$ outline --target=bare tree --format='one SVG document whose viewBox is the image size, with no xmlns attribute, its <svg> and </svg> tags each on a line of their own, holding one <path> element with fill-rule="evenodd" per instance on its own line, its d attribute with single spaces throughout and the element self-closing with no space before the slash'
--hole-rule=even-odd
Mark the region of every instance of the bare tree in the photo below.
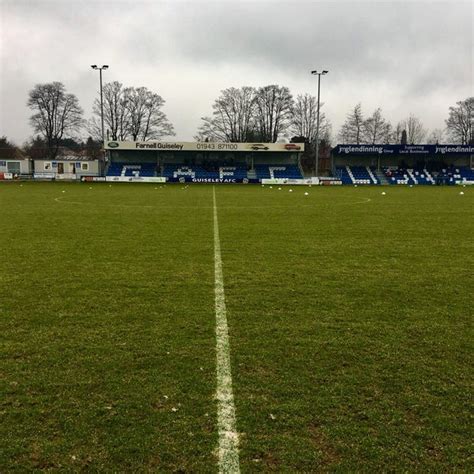
<svg viewBox="0 0 474 474">
<path fill-rule="evenodd" d="M 49 157 L 53 159 L 57 156 L 61 139 L 73 133 L 79 131 L 83 124 L 82 116 L 83 112 L 75 95 L 66 93 L 65 86 L 60 82 L 53 82 L 45 84 L 37 84 L 29 93 L 29 98 L 27 104 L 29 108 L 36 112 L 30 117 L 30 121 L 36 133 L 40 133 L 45 138 Z"/>
<path fill-rule="evenodd" d="M 103 88 L 103 97 L 104 119 L 105 127 L 112 140 L 126 140 L 130 124 L 130 117 L 127 105 L 127 98 L 125 94 L 125 90 L 122 83 L 115 81 L 110 83 L 106 83 Z M 93 137 L 101 140 L 101 109 L 100 98 L 96 98 L 93 104 L 93 111 L 94 117 L 90 120 L 88 128 Z"/>
<path fill-rule="evenodd" d="M 391 141 L 396 144 L 401 144 L 402 142 L 406 137 L 405 138 L 403 134 L 404 130 L 406 132 L 404 125 L 402 121 L 400 121 L 393 130 L 392 132 Z"/>
<path fill-rule="evenodd" d="M 104 120 L 105 125 L 111 139 L 122 141 L 129 139 L 136 140 L 159 139 L 165 136 L 174 135 L 173 127 L 161 109 L 165 102 L 161 96 L 143 87 L 136 88 L 132 87 L 124 88 L 122 83 L 116 81 L 103 85 Z M 96 139 L 101 137 L 100 119 L 101 115 L 100 99 L 96 98 L 93 105 L 93 112 L 94 116 L 89 123 L 89 131 Z"/>
<path fill-rule="evenodd" d="M 396 134 L 400 129 L 401 131 L 405 130 L 407 135 L 406 139 L 408 144 L 419 144 L 423 142 L 427 134 L 427 130 L 423 126 L 420 119 L 414 116 L 415 115 L 410 115 L 408 118 L 398 123 L 396 129 Z M 399 142 L 398 140 L 395 141 Z"/>
<path fill-rule="evenodd" d="M 389 122 L 388 122 L 383 118 L 381 108 L 377 108 L 372 115 L 372 116 L 366 119 L 363 124 L 363 132 L 364 142 L 373 144 L 376 143 L 389 143 L 391 136 L 391 130 L 392 128 Z"/>
<path fill-rule="evenodd" d="M 439 129 L 435 129 L 431 131 L 432 132 L 428 135 L 427 142 L 429 144 L 437 144 L 444 143 L 445 137 L 444 139 L 444 134 L 443 130 Z"/>
<path fill-rule="evenodd" d="M 470 144 L 474 143 L 474 97 L 470 97 L 462 101 L 457 102 L 456 105 L 449 108 L 449 116 L 446 122 L 446 128 L 449 136 L 454 142 L 464 144 Z"/>
<path fill-rule="evenodd" d="M 287 87 L 275 85 L 268 85 L 258 89 L 256 96 L 256 130 L 259 141 L 268 142 L 276 142 L 279 136 L 287 131 L 290 126 L 293 113 L 293 99 L 289 89 Z"/>
<path fill-rule="evenodd" d="M 316 142 L 317 114 L 317 98 L 309 94 L 305 94 L 303 95 L 298 95 L 294 105 L 290 131 L 292 135 L 303 137 L 310 143 Z M 331 135 L 332 127 L 330 122 L 327 118 L 325 114 L 320 112 L 319 137 L 319 141 L 323 140 L 329 143 L 331 140 Z M 323 107 L 324 103 L 320 103 L 320 109 Z"/>
<path fill-rule="evenodd" d="M 203 141 L 218 142 L 227 142 L 231 141 L 228 134 L 226 129 L 221 122 L 212 117 L 202 117 L 201 119 L 203 122 L 199 128 L 197 133 L 194 137 L 195 141 L 205 142 Z"/>
<path fill-rule="evenodd" d="M 148 90 L 144 87 L 135 88 L 131 87 L 124 90 L 124 94 L 126 106 L 128 110 L 128 131 L 133 141 L 139 139 L 144 141 L 148 139 L 159 139 L 166 136 L 174 135 L 173 127 L 161 109 L 165 102 L 161 96 Z"/>
<path fill-rule="evenodd" d="M 361 106 L 359 102 L 354 108 L 348 115 L 339 133 L 339 139 L 344 143 L 349 143 L 358 144 L 362 143 L 363 139 L 364 129 L 364 119 Z"/>
<path fill-rule="evenodd" d="M 255 127 L 254 115 L 256 104 L 255 105 L 256 91 L 254 88 L 245 86 L 238 89 L 233 87 L 221 91 L 221 95 L 216 99 L 213 105 L 213 117 L 202 117 L 203 122 L 198 131 L 197 139 L 201 140 L 206 139 L 214 141 L 237 142 L 245 142 L 253 139 Z"/>
</svg>

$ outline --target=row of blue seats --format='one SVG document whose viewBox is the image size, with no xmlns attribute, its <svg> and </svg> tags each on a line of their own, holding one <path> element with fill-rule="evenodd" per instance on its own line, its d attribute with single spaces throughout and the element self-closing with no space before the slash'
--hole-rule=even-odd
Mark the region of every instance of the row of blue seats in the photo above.
<svg viewBox="0 0 474 474">
<path fill-rule="evenodd" d="M 182 176 L 189 176 L 197 178 L 212 178 L 229 177 L 239 179 L 243 179 L 248 177 L 247 166 L 245 163 L 239 163 L 234 166 L 224 166 L 214 170 L 207 170 L 198 165 L 189 166 L 182 164 L 165 164 L 163 170 L 163 176 L 169 178 L 174 178 Z M 111 163 L 108 169 L 107 176 L 154 176 L 158 174 L 155 163 Z M 260 164 L 255 167 L 256 178 L 261 179 L 273 177 L 276 178 L 301 178 L 303 177 L 299 169 L 296 165 L 282 165 Z"/>
<path fill-rule="evenodd" d="M 348 166 L 344 167 L 338 167 L 336 171 L 338 176 L 341 180 L 343 184 L 379 184 L 379 181 L 375 174 L 375 169 L 371 168 L 367 169 L 367 167 L 361 166 Z M 371 173 L 368 173 L 370 169 Z"/>
<path fill-rule="evenodd" d="M 130 177 L 137 176 L 148 177 L 152 177 L 156 175 L 156 164 L 152 163 L 111 163 L 109 167 L 107 172 L 107 176 L 126 176 Z"/>
<path fill-rule="evenodd" d="M 455 184 L 470 181 L 474 181 L 474 170 L 468 167 L 453 167 L 453 166 L 437 172 L 430 172 L 426 169 L 418 169 L 390 167 L 383 168 L 383 172 L 388 183 L 394 185 L 433 185 L 437 183 Z M 354 166 L 337 167 L 336 175 L 341 179 L 342 184 L 381 184 L 374 167 Z"/>
<path fill-rule="evenodd" d="M 438 173 L 437 178 L 440 179 L 445 180 L 449 182 L 460 183 L 467 181 L 474 182 L 474 169 L 467 167 L 457 167 L 451 166 L 451 167 L 443 169 Z"/>
<path fill-rule="evenodd" d="M 273 174 L 273 178 L 280 178 L 299 179 L 303 178 L 300 169 L 295 165 L 279 165 L 257 164 L 255 167 L 256 178 L 261 179 L 267 179 L 272 178 L 272 172 Z M 271 171 L 270 168 L 274 168 Z"/>
<path fill-rule="evenodd" d="M 163 172 L 163 176 L 170 178 L 175 178 L 181 176 L 191 176 L 197 178 L 215 178 L 226 177 L 240 179 L 248 178 L 247 166 L 244 164 L 238 164 L 234 166 L 226 166 L 222 167 L 218 170 L 208 171 L 197 165 L 190 166 L 171 164 L 165 164 Z M 303 178 L 299 169 L 296 165 L 259 165 L 254 166 L 257 179 L 271 178 L 271 173 L 270 168 L 276 168 L 273 172 L 273 177 L 278 178 Z"/>
</svg>

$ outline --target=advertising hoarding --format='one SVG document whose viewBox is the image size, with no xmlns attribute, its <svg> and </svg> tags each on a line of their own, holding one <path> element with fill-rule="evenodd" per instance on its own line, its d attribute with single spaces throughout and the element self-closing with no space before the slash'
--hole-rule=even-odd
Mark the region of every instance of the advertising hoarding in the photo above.
<svg viewBox="0 0 474 474">
<path fill-rule="evenodd" d="M 300 153 L 304 151 L 304 143 L 228 143 L 204 142 L 149 141 L 104 141 L 104 148 L 110 150 L 125 150 L 148 151 L 152 150 L 159 151 L 190 151 L 213 152 L 223 152 L 227 151 L 232 152 L 296 152 Z"/>
</svg>

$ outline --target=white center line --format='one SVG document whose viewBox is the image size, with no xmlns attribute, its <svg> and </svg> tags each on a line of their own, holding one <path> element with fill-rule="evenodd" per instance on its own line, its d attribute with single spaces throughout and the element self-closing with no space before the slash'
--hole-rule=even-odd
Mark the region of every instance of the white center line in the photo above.
<svg viewBox="0 0 474 474">
<path fill-rule="evenodd" d="M 236 426 L 236 418 L 232 384 L 230 356 L 230 350 L 226 309 L 219 233 L 216 200 L 215 187 L 213 187 L 214 244 L 215 274 L 215 301 L 216 323 L 216 352 L 217 386 L 216 394 L 217 402 L 218 443 L 218 467 L 220 473 L 240 473 L 238 447 L 239 441 Z"/>
</svg>

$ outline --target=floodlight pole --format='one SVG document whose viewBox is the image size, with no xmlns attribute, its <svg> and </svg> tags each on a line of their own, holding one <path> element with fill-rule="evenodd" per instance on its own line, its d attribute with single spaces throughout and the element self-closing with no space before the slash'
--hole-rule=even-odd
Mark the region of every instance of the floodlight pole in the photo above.
<svg viewBox="0 0 474 474">
<path fill-rule="evenodd" d="M 102 138 L 102 142 L 103 144 L 105 140 L 104 127 L 104 123 L 103 102 L 103 96 L 102 75 L 102 70 L 106 70 L 110 66 L 106 65 L 101 66 L 103 67 L 99 67 L 96 65 L 91 65 L 92 69 L 97 70 L 99 70 L 100 76 L 100 91 L 101 111 L 101 128 Z"/>
<path fill-rule="evenodd" d="M 316 137 L 316 141 L 315 164 L 315 176 L 317 177 L 319 173 L 319 135 L 320 113 L 320 83 L 321 75 L 324 75 L 328 73 L 328 71 L 324 70 L 321 72 L 314 70 L 310 73 L 318 76 L 318 85 L 317 108 L 317 114 Z"/>
</svg>

